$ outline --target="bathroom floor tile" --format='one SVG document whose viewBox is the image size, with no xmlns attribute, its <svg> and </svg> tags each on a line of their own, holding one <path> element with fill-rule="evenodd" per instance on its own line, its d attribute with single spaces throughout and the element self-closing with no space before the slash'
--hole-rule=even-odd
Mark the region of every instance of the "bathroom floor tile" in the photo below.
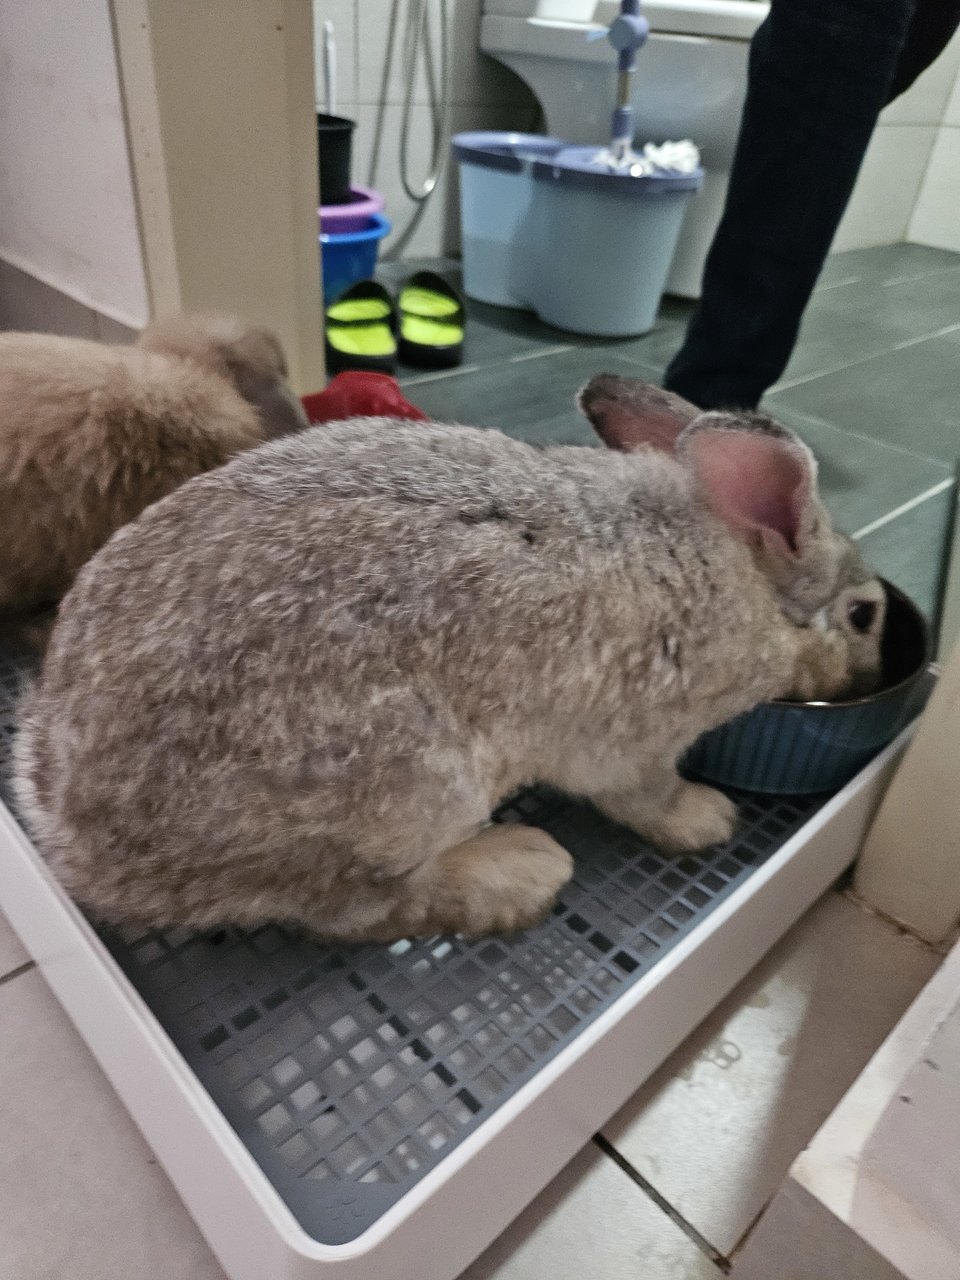
<svg viewBox="0 0 960 1280">
<path fill-rule="evenodd" d="M 554 351 L 575 345 L 576 340 L 569 335 L 545 325 L 532 313 L 468 301 L 468 321 L 465 333 L 465 364 L 482 367 L 509 360 L 514 357 L 530 355 L 543 351 Z M 406 375 L 416 377 L 417 370 L 405 370 Z"/>
<path fill-rule="evenodd" d="M 720 1280 L 722 1273 L 609 1157 L 592 1145 L 583 1150 L 489 1249 L 459 1278 L 463 1280 L 582 1280 L 589 1277 L 605 1280 Z"/>
<path fill-rule="evenodd" d="M 604 1134 L 622 1156 L 716 1249 L 728 1256 L 777 1188 L 795 1157 L 819 1127 L 938 964 L 938 956 L 834 891 L 823 898 L 604 1129 Z"/>
<path fill-rule="evenodd" d="M 441 419 L 498 427 L 512 435 L 537 443 L 595 443 L 593 432 L 574 405 L 575 393 L 591 376 L 604 370 L 659 381 L 659 370 L 623 356 L 622 351 L 585 347 L 529 358 L 502 361 L 478 370 L 430 377 L 404 385 L 408 397 L 431 415 Z M 951 475 L 945 464 L 915 455 L 897 447 L 839 430 L 829 424 L 795 413 L 777 397 L 770 407 L 805 439 L 819 459 L 821 493 L 838 527 L 852 533 Z"/>
<path fill-rule="evenodd" d="M 885 281 L 913 278 L 934 274 L 956 265 L 956 254 L 930 246 L 902 242 L 893 244 L 842 252 L 828 257 L 818 281 L 818 291 L 829 287 L 838 281 L 847 279 Z"/>
<path fill-rule="evenodd" d="M 4 916 L 0 913 L 0 979 L 15 969 L 28 962 L 29 956 L 12 927 Z"/>
<path fill-rule="evenodd" d="M 0 1055 L 0 1120 L 3 1132 L 0 1155 L 0 1276 L 21 1280 L 224 1280 L 223 1272 L 127 1113 L 35 969 L 0 986 L 0 1023 L 3 1051 Z"/>
<path fill-rule="evenodd" d="M 637 339 L 601 339 L 557 329 L 542 322 L 533 312 L 491 305 L 467 299 L 468 322 L 466 332 L 464 366 L 465 371 L 539 352 L 578 347 L 595 351 L 600 362 L 606 354 L 621 354 L 630 359 L 639 359 L 658 372 L 679 344 L 683 318 L 688 312 L 687 304 L 665 299 L 653 331 Z M 408 276 L 422 267 L 438 271 L 461 288 L 462 278 L 459 263 L 452 259 L 422 260 L 383 263 L 378 269 L 378 275 L 392 290 L 397 290 Z M 405 384 L 423 379 L 425 371 L 402 365 L 397 376 Z"/>
<path fill-rule="evenodd" d="M 886 442 L 899 444 L 952 466 L 960 451 L 960 290 L 958 286 L 957 330 L 944 336 L 931 337 L 785 389 L 770 393 L 765 402 L 770 411 L 777 414 L 782 406 Z"/>
<path fill-rule="evenodd" d="M 914 454 L 900 444 L 889 444 L 796 411 L 785 394 L 768 398 L 765 406 L 773 416 L 796 431 L 812 450 L 818 461 L 818 478 L 821 495 L 837 527 L 852 534 L 952 476 L 951 469 L 944 463 Z"/>
<path fill-rule="evenodd" d="M 464 372 L 519 356 L 573 345 L 572 337 L 544 324 L 531 312 L 493 306 L 466 299 L 468 321 L 465 334 Z M 416 270 L 427 269 L 437 272 L 457 287 L 462 289 L 462 273 L 459 261 L 451 258 L 439 259 L 412 259 L 385 262 L 378 267 L 378 277 L 396 294 L 405 282 Z M 403 364 L 398 371 L 398 379 L 405 384 L 422 379 L 430 371 Z"/>
<path fill-rule="evenodd" d="M 949 518 L 955 498 L 951 489 L 933 497 L 861 539 L 860 544 L 864 557 L 879 573 L 901 588 L 931 618 L 936 605 Z"/>
<path fill-rule="evenodd" d="M 685 319 L 677 318 L 660 321 L 652 331 L 638 338 L 605 342 L 594 342 L 592 348 L 600 359 L 613 351 L 626 358 L 640 361 L 649 369 L 655 372 L 657 381 L 662 381 L 667 366 L 682 344 L 685 328 Z"/>
<path fill-rule="evenodd" d="M 853 363 L 896 349 L 900 344 L 935 335 L 945 327 L 960 324 L 960 255 L 954 255 L 954 263 L 937 274 L 916 278 L 860 281 L 814 294 L 803 321 L 798 345 L 780 383 L 788 385 L 796 380 L 841 369 Z"/>
<path fill-rule="evenodd" d="M 576 393 L 591 376 L 604 370 L 629 376 L 655 378 L 656 372 L 616 354 L 605 352 L 601 360 L 593 348 L 571 348 L 560 353 L 541 355 L 514 361 L 503 361 L 474 371 L 444 375 L 405 386 L 406 395 L 432 417 L 442 420 L 497 427 L 512 436 L 538 444 L 589 444 L 597 442 L 591 427 L 575 406 Z"/>
</svg>

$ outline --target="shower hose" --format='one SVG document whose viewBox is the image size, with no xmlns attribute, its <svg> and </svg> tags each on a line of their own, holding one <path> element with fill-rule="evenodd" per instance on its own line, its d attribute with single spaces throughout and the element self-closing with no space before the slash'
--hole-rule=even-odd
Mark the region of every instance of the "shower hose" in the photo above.
<svg viewBox="0 0 960 1280">
<path fill-rule="evenodd" d="M 409 56 L 406 71 L 406 86 L 401 121 L 399 156 L 399 166 L 401 182 L 405 192 L 412 201 L 421 204 L 427 200 L 436 187 L 444 164 L 446 137 L 449 113 L 450 86 L 449 63 L 450 62 L 448 0 L 439 0 L 440 66 L 438 103 L 436 79 L 429 74 L 427 15 L 429 0 L 413 0 L 412 22 L 410 27 Z M 419 186 L 410 179 L 409 146 L 411 114 L 416 80 L 417 58 L 422 44 L 424 52 L 433 128 L 430 167 L 427 175 Z"/>
</svg>

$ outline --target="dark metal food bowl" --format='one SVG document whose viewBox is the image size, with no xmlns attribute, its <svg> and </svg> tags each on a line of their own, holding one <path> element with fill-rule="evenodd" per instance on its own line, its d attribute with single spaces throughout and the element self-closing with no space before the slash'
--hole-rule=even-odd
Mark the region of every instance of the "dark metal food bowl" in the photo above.
<svg viewBox="0 0 960 1280">
<path fill-rule="evenodd" d="M 905 594 L 884 579 L 888 604 L 886 625 L 882 641 L 883 674 L 881 687 L 874 693 L 846 701 L 793 703 L 781 700 L 761 705 L 700 737 L 682 761 L 683 773 L 722 786 L 769 794 L 798 795 L 833 791 L 844 785 L 905 727 L 921 708 L 929 691 L 930 633 L 925 617 Z"/>
</svg>

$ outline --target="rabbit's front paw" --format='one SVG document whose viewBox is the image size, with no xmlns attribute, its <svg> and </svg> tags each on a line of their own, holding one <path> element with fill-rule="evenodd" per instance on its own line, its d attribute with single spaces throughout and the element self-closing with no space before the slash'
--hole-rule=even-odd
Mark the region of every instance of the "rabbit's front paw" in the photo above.
<svg viewBox="0 0 960 1280">
<path fill-rule="evenodd" d="M 684 852 L 695 851 L 728 841 L 732 837 L 736 823 L 736 806 L 729 798 L 716 789 L 696 783 L 682 782 L 669 808 L 650 828 L 648 834 L 657 845 L 670 852 Z"/>
</svg>

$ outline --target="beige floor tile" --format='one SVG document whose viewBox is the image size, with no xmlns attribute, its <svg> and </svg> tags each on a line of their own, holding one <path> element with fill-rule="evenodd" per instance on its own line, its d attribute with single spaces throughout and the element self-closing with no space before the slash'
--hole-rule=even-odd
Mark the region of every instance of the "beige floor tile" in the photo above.
<svg viewBox="0 0 960 1280">
<path fill-rule="evenodd" d="M 0 913 L 0 979 L 29 960 L 28 954 L 11 926 L 4 916 Z"/>
<path fill-rule="evenodd" d="M 460 1280 L 631 1280 L 720 1280 L 721 1272 L 611 1159 L 592 1146 L 586 1147 L 487 1251 L 461 1276 Z"/>
<path fill-rule="evenodd" d="M 778 1187 L 788 1169 L 936 967 L 938 957 L 834 892 L 814 907 L 605 1129 L 605 1135 L 624 1157 L 716 1248 L 727 1255 Z"/>
<path fill-rule="evenodd" d="M 0 1275 L 6 1280 L 224 1280 L 224 1275 L 144 1141 L 35 969 L 0 987 L 0 1132 Z"/>
</svg>

